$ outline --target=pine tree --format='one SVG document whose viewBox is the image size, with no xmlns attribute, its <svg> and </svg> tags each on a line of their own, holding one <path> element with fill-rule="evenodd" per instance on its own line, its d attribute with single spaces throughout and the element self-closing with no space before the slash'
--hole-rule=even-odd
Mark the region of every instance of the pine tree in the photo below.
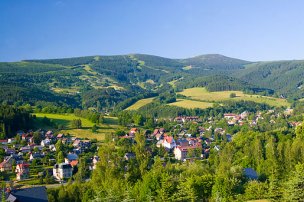
<svg viewBox="0 0 304 202">
<path fill-rule="evenodd" d="M 304 174 L 303 176 L 304 170 L 304 164 L 299 164 L 295 167 L 296 169 L 291 175 L 286 185 L 286 188 L 284 192 L 284 199 L 287 201 L 303 201 L 304 199 Z"/>
</svg>

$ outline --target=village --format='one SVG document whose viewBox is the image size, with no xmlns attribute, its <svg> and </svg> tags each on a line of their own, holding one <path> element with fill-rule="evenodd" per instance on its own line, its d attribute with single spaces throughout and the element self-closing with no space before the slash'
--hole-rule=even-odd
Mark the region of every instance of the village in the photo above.
<svg viewBox="0 0 304 202">
<path fill-rule="evenodd" d="M 48 131 L 39 130 L 37 131 L 18 131 L 14 138 L 0 140 L 3 160 L 0 164 L 1 178 L 5 181 L 11 181 L 21 185 L 50 184 L 59 184 L 64 183 L 74 175 L 76 174 L 79 167 L 80 158 L 85 156 L 85 165 L 80 168 L 90 172 L 95 169 L 99 159 L 98 152 L 97 140 L 82 139 L 65 134 Z M 149 146 L 148 150 L 153 147 L 163 151 L 158 153 L 159 156 L 169 158 L 171 162 L 181 162 L 199 160 L 207 160 L 211 152 L 220 152 L 222 144 L 232 141 L 235 135 L 235 131 L 245 126 L 254 127 L 267 115 L 272 118 L 268 119 L 269 124 L 274 124 L 279 116 L 289 116 L 293 111 L 289 109 L 281 113 L 276 113 L 273 109 L 265 112 L 250 113 L 246 111 L 239 114 L 225 113 L 221 119 L 215 120 L 212 117 L 204 122 L 197 116 L 179 116 L 170 121 L 170 126 L 168 130 L 163 127 L 157 127 L 152 131 L 134 127 L 130 128 L 128 132 L 121 132 L 114 135 L 112 140 L 118 145 L 127 144 L 136 144 L 135 138 L 136 134 L 144 135 Z M 136 156 L 131 150 L 124 154 L 123 160 L 129 161 Z M 288 123 L 290 127 L 297 127 L 301 122 L 292 121 Z M 253 170 L 249 170 L 252 178 L 257 178 L 257 173 Z"/>
</svg>

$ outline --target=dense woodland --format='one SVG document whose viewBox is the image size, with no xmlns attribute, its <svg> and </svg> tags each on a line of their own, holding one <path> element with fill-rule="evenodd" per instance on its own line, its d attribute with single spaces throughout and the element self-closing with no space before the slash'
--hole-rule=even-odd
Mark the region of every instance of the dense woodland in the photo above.
<svg viewBox="0 0 304 202">
<path fill-rule="evenodd" d="M 21 129 L 26 130 L 24 129 L 30 130 L 33 126 L 32 117 L 30 113 L 29 109 L 17 107 L 6 105 L 0 105 L 0 136 L 2 140 L 6 137 L 12 137 L 17 131 Z"/>
</svg>

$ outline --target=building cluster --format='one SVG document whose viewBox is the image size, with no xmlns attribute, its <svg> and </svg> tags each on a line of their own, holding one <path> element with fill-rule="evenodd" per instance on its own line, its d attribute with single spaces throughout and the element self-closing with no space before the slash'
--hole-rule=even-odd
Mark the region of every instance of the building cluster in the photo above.
<svg viewBox="0 0 304 202">
<path fill-rule="evenodd" d="M 37 131 L 41 136 L 41 140 L 40 144 L 34 144 L 34 131 L 25 132 L 19 130 L 16 137 L 4 140 L 0 140 L 0 147 L 4 150 L 5 154 L 4 159 L 0 164 L 0 172 L 16 172 L 16 180 L 22 180 L 30 178 L 30 168 L 35 159 L 39 160 L 43 160 L 45 156 L 56 156 L 56 148 L 55 143 L 59 140 L 64 144 L 72 145 L 72 150 L 66 155 L 63 162 L 56 162 L 56 158 L 48 158 L 46 163 L 50 165 L 54 165 L 53 170 L 53 175 L 55 179 L 60 180 L 72 177 L 72 172 L 74 168 L 78 165 L 78 155 L 84 152 L 91 147 L 92 144 L 90 140 L 82 140 L 78 138 L 67 136 L 60 134 L 56 135 L 51 131 L 45 131 L 47 132 L 41 130 Z M 91 170 L 92 169 L 96 168 L 96 164 L 99 158 L 95 156 L 92 160 L 92 165 L 90 165 Z M 20 142 L 16 143 L 17 137 L 22 141 L 22 146 Z"/>
</svg>

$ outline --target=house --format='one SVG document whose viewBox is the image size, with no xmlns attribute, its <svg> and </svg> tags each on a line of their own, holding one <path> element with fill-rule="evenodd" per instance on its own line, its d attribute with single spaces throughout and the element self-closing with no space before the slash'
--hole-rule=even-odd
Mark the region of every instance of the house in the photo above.
<svg viewBox="0 0 304 202">
<path fill-rule="evenodd" d="M 201 122 L 201 118 L 200 120 L 198 116 L 180 116 L 178 117 L 177 117 L 173 120 L 178 123 L 193 122 Z"/>
<path fill-rule="evenodd" d="M 2 172 L 7 171 L 11 171 L 12 169 L 12 165 L 14 160 L 10 155 L 8 158 L 7 156 L 1 164 L 0 162 L 0 171 Z"/>
<path fill-rule="evenodd" d="M 63 144 L 70 144 L 71 142 L 71 138 L 67 137 L 68 138 L 62 138 L 61 140 Z"/>
<path fill-rule="evenodd" d="M 23 158 L 22 155 L 12 154 L 11 156 L 16 163 L 17 164 L 19 164 L 23 162 Z"/>
<path fill-rule="evenodd" d="M 22 140 L 28 141 L 32 136 L 30 133 L 25 133 L 27 134 L 22 134 Z"/>
<path fill-rule="evenodd" d="M 232 141 L 232 137 L 231 134 L 226 134 L 226 136 L 227 142 L 231 142 Z"/>
<path fill-rule="evenodd" d="M 158 140 L 162 139 L 163 134 L 165 133 L 165 129 L 163 128 L 159 128 L 161 129 L 155 129 L 152 135 Z"/>
<path fill-rule="evenodd" d="M 136 128 L 131 128 L 129 134 L 131 136 L 135 136 L 135 135 L 138 131 L 138 129 Z"/>
<path fill-rule="evenodd" d="M 55 164 L 53 168 L 53 175 L 56 179 L 60 180 L 72 177 L 72 166 L 68 163 L 61 163 L 59 164 Z"/>
<path fill-rule="evenodd" d="M 215 145 L 214 148 L 217 152 L 218 151 L 220 150 L 220 146 L 219 145 Z"/>
<path fill-rule="evenodd" d="M 238 119 L 239 117 L 239 115 L 232 113 L 225 113 L 224 116 L 225 119 Z"/>
<path fill-rule="evenodd" d="M 15 138 L 9 138 L 8 140 L 8 144 L 11 144 L 16 142 Z"/>
<path fill-rule="evenodd" d="M 159 133 L 158 132 L 155 136 L 155 137 L 157 140 L 161 140 L 163 138 L 163 134 Z"/>
<path fill-rule="evenodd" d="M 180 117 L 177 117 L 173 120 L 178 123 L 183 123 L 183 121 L 182 117 L 178 116 Z"/>
<path fill-rule="evenodd" d="M 159 130 L 160 129 L 154 129 L 154 131 L 152 135 L 155 136 L 160 133 Z"/>
<path fill-rule="evenodd" d="M 21 164 L 17 164 L 15 172 L 16 172 L 16 179 L 19 180 L 27 179 L 29 176 L 29 164 L 25 163 L 19 163 Z"/>
<path fill-rule="evenodd" d="M 55 152 L 56 150 L 56 148 L 54 144 L 50 145 L 49 146 L 50 151 L 51 151 Z"/>
<path fill-rule="evenodd" d="M 94 156 L 92 161 L 93 163 L 93 167 L 91 168 L 96 169 L 97 164 L 100 160 L 101 159 L 97 156 Z"/>
<path fill-rule="evenodd" d="M 218 134 L 224 135 L 225 134 L 225 130 L 222 128 L 217 128 L 213 131 L 216 133 L 220 133 Z"/>
<path fill-rule="evenodd" d="M 16 150 L 14 149 L 6 148 L 5 151 L 6 155 L 11 155 L 16 153 Z"/>
<path fill-rule="evenodd" d="M 180 146 L 185 147 L 183 146 L 188 146 L 189 145 L 189 141 L 187 139 L 181 138 L 183 139 L 178 139 L 176 142 L 177 145 Z"/>
<path fill-rule="evenodd" d="M 250 180 L 254 180 L 258 179 L 258 175 L 256 171 L 252 168 L 246 168 L 245 167 L 244 172 L 245 177 L 249 179 Z"/>
<path fill-rule="evenodd" d="M 202 147 L 200 143 L 197 143 L 199 144 L 188 146 L 179 146 L 175 147 L 174 151 L 175 159 L 183 161 L 184 160 L 188 158 L 194 158 L 201 157 L 201 152 L 195 152 L 189 153 L 189 151 L 194 150 L 200 151 L 200 150 Z"/>
<path fill-rule="evenodd" d="M 73 143 L 73 147 L 81 147 L 82 145 L 82 141 L 80 139 L 76 139 Z"/>
<path fill-rule="evenodd" d="M 51 142 L 50 139 L 47 138 L 47 139 L 42 140 L 40 145 L 44 147 L 49 146 Z"/>
<path fill-rule="evenodd" d="M 78 165 L 78 160 L 72 160 L 70 163 L 71 166 L 74 167 Z"/>
<path fill-rule="evenodd" d="M 44 157 L 44 155 L 39 153 L 31 153 L 30 157 L 30 161 L 34 160 L 35 159 L 40 159 Z"/>
<path fill-rule="evenodd" d="M 69 163 L 74 160 L 78 160 L 78 155 L 77 154 L 69 153 L 65 159 L 65 163 Z"/>
<path fill-rule="evenodd" d="M 176 147 L 176 143 L 173 137 L 171 136 L 167 136 L 166 134 L 163 141 L 163 145 L 162 143 L 163 147 L 164 147 L 168 149 L 174 149 L 172 148 Z"/>
<path fill-rule="evenodd" d="M 128 161 L 135 158 L 135 154 L 131 152 L 129 152 L 125 154 L 124 157 L 126 161 Z"/>
<path fill-rule="evenodd" d="M 249 115 L 250 114 L 246 111 L 242 112 L 240 115 L 241 119 L 246 119 Z"/>
<path fill-rule="evenodd" d="M 89 140 L 83 140 L 82 143 L 82 147 L 86 149 L 88 149 L 91 145 L 91 141 Z"/>
<path fill-rule="evenodd" d="M 29 146 L 25 146 L 20 148 L 20 152 L 25 153 L 27 153 L 31 151 L 31 147 Z"/>
<path fill-rule="evenodd" d="M 6 190 L 5 198 L 6 200 L 4 201 L 13 202 L 47 202 L 48 200 L 47 194 L 46 187 L 42 186 L 38 187 L 36 187 L 26 188 L 20 189 Z M 2 196 L 2 194 L 1 194 L 0 198 L 2 202 L 3 201 Z"/>
<path fill-rule="evenodd" d="M 39 151 L 42 151 L 44 147 L 40 145 L 34 145 L 33 149 L 37 148 Z"/>
<path fill-rule="evenodd" d="M 163 139 L 161 139 L 159 140 L 158 141 L 156 144 L 156 147 L 159 148 L 163 145 Z"/>
<path fill-rule="evenodd" d="M 58 140 L 64 138 L 64 135 L 62 134 L 58 134 L 57 137 Z"/>
</svg>

